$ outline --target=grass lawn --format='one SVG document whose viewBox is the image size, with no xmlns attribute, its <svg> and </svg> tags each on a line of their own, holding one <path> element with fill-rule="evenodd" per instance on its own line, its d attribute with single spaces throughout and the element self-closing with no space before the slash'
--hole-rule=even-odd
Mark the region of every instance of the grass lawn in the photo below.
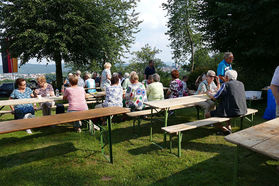
<svg viewBox="0 0 279 186">
<path fill-rule="evenodd" d="M 149 121 L 142 122 L 141 133 L 133 132 L 132 120 L 121 121 L 123 117 L 118 117 L 113 125 L 112 133 L 114 164 L 109 164 L 100 152 L 99 132 L 92 136 L 84 129 L 82 133 L 74 133 L 71 125 L 62 125 L 54 127 L 46 127 L 33 130 L 33 134 L 30 135 L 23 131 L 0 135 L 0 185 L 232 185 L 233 175 L 235 145 L 225 141 L 223 136 L 217 136 L 215 127 L 204 127 L 188 131 L 183 134 L 182 151 L 182 158 L 177 158 L 177 138 L 173 137 L 173 155 L 166 149 L 162 150 L 149 142 Z M 279 171 L 275 170 L 279 163 L 266 157 L 241 148 L 239 170 L 239 185 L 279 185 Z M 192 108 L 177 111 L 176 116 L 169 119 L 170 124 L 196 120 L 196 111 Z M 154 133 L 153 140 L 160 145 L 163 141 L 163 134 L 160 128 L 163 123 L 156 122 L 153 129 Z M 265 102 L 261 101 L 252 105 L 260 111 L 255 118 L 255 124 L 263 122 L 262 118 Z M 13 119 L 12 115 L 8 114 L 1 117 L 0 120 Z M 237 120 L 233 130 L 238 130 L 239 120 Z M 245 120 L 244 127 L 248 127 L 250 123 Z M 42 115 L 39 110 L 36 115 Z M 106 145 L 106 154 L 109 149 Z"/>
</svg>

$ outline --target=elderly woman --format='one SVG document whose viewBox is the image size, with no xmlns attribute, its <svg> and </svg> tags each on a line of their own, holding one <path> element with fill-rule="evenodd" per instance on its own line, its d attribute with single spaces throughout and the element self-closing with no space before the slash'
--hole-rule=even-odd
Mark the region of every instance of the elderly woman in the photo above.
<svg viewBox="0 0 279 186">
<path fill-rule="evenodd" d="M 144 85 L 138 81 L 139 79 L 139 78 L 136 72 L 132 71 L 130 75 L 130 80 L 131 84 L 128 87 L 125 94 L 125 103 L 126 107 L 131 108 L 132 111 L 138 110 L 142 110 L 144 107 L 144 102 L 147 101 L 146 91 Z"/>
<path fill-rule="evenodd" d="M 123 90 L 121 86 L 119 86 L 119 80 L 118 76 L 113 76 L 111 79 L 111 83 L 112 85 L 106 88 L 106 97 L 104 103 L 98 105 L 97 104 L 95 108 L 110 107 L 123 107 L 123 101 L 122 103 L 123 94 Z"/>
<path fill-rule="evenodd" d="M 37 88 L 34 92 L 36 97 L 38 97 L 39 94 L 41 97 L 54 96 L 54 91 L 52 85 L 47 83 L 46 80 L 45 76 L 41 76 L 37 78 L 38 87 Z M 51 115 L 51 108 L 53 103 L 49 102 L 46 102 L 39 105 L 43 108 L 42 109 L 43 115 Z"/>
<path fill-rule="evenodd" d="M 172 78 L 172 82 L 171 80 L 169 91 L 168 89 L 166 96 L 170 98 L 175 98 L 184 96 L 183 95 L 183 84 L 181 80 L 179 78 L 179 74 L 178 70 L 173 70 L 171 73 Z"/>
<path fill-rule="evenodd" d="M 85 75 L 86 80 L 85 81 L 85 88 L 90 88 L 86 91 L 89 93 L 93 93 L 96 92 L 95 80 L 90 77 L 92 77 L 90 73 L 87 72 Z"/>
<path fill-rule="evenodd" d="M 26 82 L 23 78 L 20 78 L 16 79 L 15 83 L 18 88 L 13 90 L 13 91 L 11 94 L 9 99 L 23 99 L 30 98 L 34 97 L 33 92 L 29 87 L 26 87 Z M 25 114 L 30 113 L 33 115 L 34 115 L 34 109 L 32 105 L 33 104 L 24 104 L 20 105 L 10 106 L 11 109 L 14 114 L 14 118 L 17 119 L 23 119 L 25 115 Z"/>
<path fill-rule="evenodd" d="M 74 112 L 79 111 L 88 110 L 88 107 L 86 101 L 86 93 L 83 87 L 78 86 L 78 82 L 79 80 L 78 76 L 74 75 L 69 79 L 71 86 L 72 87 L 66 88 L 66 89 L 64 93 L 63 100 L 68 100 L 69 103 L 68 112 Z M 76 128 L 77 132 L 81 132 L 81 122 L 74 122 L 74 127 Z"/>
<path fill-rule="evenodd" d="M 205 93 L 213 95 L 219 90 L 220 86 L 220 84 L 218 76 L 216 76 L 215 72 L 211 70 L 209 70 L 206 75 L 206 79 L 200 83 L 200 84 L 196 92 L 196 94 L 205 94 Z M 205 113 L 209 112 L 214 109 L 215 105 L 214 101 L 208 100 L 207 101 L 196 104 L 201 107 L 205 110 Z M 215 83 L 214 84 L 214 79 L 216 79 L 217 85 L 217 87 Z"/>
<path fill-rule="evenodd" d="M 111 85 L 111 81 L 110 83 L 111 77 L 111 73 L 110 69 L 111 67 L 111 63 L 106 62 L 104 65 L 104 70 L 102 71 L 101 80 L 101 89 L 104 90 L 105 90 L 105 88 Z"/>
<path fill-rule="evenodd" d="M 65 86 L 63 87 L 69 87 L 70 85 L 69 78 L 74 74 L 70 73 L 69 73 L 67 78 L 65 80 L 63 85 Z"/>
<path fill-rule="evenodd" d="M 164 95 L 163 86 L 161 82 L 160 84 L 160 78 L 159 74 L 155 73 L 156 74 L 150 75 L 152 77 L 153 81 L 151 82 L 150 83 L 148 87 L 147 88 L 147 95 L 148 101 L 159 100 L 160 100 L 164 99 Z"/>
</svg>

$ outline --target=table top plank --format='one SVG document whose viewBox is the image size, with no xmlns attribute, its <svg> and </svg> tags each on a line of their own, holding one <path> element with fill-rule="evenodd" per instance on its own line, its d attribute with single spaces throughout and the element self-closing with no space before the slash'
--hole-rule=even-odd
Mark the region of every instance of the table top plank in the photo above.
<svg viewBox="0 0 279 186">
<path fill-rule="evenodd" d="M 229 135 L 225 137 L 225 141 L 226 140 L 232 143 L 243 146 L 249 149 L 269 156 L 273 158 L 277 157 L 278 159 L 279 157 L 279 153 L 278 155 L 277 150 L 279 150 L 279 142 L 278 138 L 279 134 L 279 118 L 274 119 L 255 126 L 246 129 Z M 277 139 L 277 144 L 273 141 Z M 267 149 L 270 148 L 270 150 Z"/>
<path fill-rule="evenodd" d="M 177 98 L 173 98 L 169 99 L 161 100 L 154 101 L 144 102 L 144 104 L 154 108 L 158 108 L 161 109 L 173 107 L 178 106 L 183 106 L 192 105 L 201 102 L 203 102 L 210 99 L 206 94 L 202 94 L 200 95 L 196 95 L 181 97 Z"/>
<path fill-rule="evenodd" d="M 265 155 L 273 158 L 279 160 L 279 136 L 274 136 L 276 137 L 269 138 L 268 140 L 264 141 L 263 142 L 252 147 L 253 150 L 257 152 L 261 153 Z"/>
<path fill-rule="evenodd" d="M 37 117 L 29 119 L 25 119 L 15 120 L 0 122 L 0 134 L 29 129 L 41 127 L 54 125 L 66 123 L 83 120 L 91 119 L 109 116 L 113 115 L 122 114 L 129 112 L 130 112 L 130 110 L 125 108 L 119 107 L 107 107 L 105 108 L 101 108 L 83 111 L 67 113 L 45 116 Z"/>
</svg>

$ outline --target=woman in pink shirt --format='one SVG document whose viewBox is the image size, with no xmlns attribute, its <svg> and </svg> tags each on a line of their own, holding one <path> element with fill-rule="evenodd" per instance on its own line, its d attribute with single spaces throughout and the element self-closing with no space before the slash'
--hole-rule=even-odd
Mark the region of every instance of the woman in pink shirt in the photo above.
<svg viewBox="0 0 279 186">
<path fill-rule="evenodd" d="M 63 99 L 66 100 L 68 100 L 69 103 L 68 112 L 74 112 L 79 111 L 88 110 L 88 107 L 86 101 L 86 93 L 83 87 L 80 87 L 77 85 L 78 81 L 78 77 L 74 75 L 70 77 L 69 80 L 71 86 L 67 88 L 66 89 L 64 93 Z M 80 121 L 78 122 L 74 122 L 74 126 L 77 130 L 77 132 L 81 132 L 81 123 Z"/>
</svg>

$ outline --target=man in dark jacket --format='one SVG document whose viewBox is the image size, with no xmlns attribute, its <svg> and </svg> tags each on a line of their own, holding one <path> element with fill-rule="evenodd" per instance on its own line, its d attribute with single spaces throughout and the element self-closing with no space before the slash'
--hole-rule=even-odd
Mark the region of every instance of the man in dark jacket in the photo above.
<svg viewBox="0 0 279 186">
<path fill-rule="evenodd" d="M 225 73 L 225 83 L 223 83 L 221 87 L 217 93 L 213 96 L 208 95 L 214 100 L 218 99 L 220 102 L 218 106 L 217 105 L 216 110 L 206 113 L 206 117 L 236 117 L 244 115 L 247 113 L 247 109 L 245 93 L 245 89 L 243 83 L 237 80 L 237 72 L 234 70 L 230 70 Z M 225 135 L 230 134 L 231 132 L 231 127 L 230 122 L 227 122 L 227 126 L 220 126 L 220 127 Z"/>
</svg>

